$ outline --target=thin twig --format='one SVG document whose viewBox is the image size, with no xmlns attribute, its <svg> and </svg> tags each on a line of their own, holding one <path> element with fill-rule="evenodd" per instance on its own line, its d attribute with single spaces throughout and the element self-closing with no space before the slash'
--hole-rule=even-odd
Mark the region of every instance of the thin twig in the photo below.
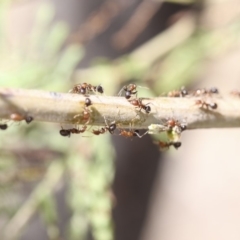
<svg viewBox="0 0 240 240">
<path fill-rule="evenodd" d="M 168 97 L 148 98 L 143 98 L 143 104 L 151 106 L 151 111 L 148 115 L 143 109 L 140 110 L 123 97 L 92 95 L 87 96 L 92 100 L 92 105 L 88 107 L 90 112 L 90 117 L 88 122 L 83 114 L 86 96 L 78 94 L 49 92 L 37 90 L 9 89 L 3 88 L 0 91 L 0 118 L 7 119 L 11 119 L 11 114 L 16 113 L 25 116 L 31 116 L 37 121 L 76 124 L 87 124 L 93 126 L 105 126 L 105 119 L 109 122 L 116 121 L 117 125 L 122 128 L 131 126 L 132 129 L 146 129 L 152 124 L 163 124 L 168 118 L 173 118 L 181 122 L 185 122 L 188 129 L 213 128 L 225 128 L 240 127 L 240 98 L 231 95 L 225 96 L 214 94 L 215 96 L 172 98 Z M 217 103 L 217 109 L 210 109 L 202 108 L 195 102 L 199 99 L 203 101 Z"/>
</svg>

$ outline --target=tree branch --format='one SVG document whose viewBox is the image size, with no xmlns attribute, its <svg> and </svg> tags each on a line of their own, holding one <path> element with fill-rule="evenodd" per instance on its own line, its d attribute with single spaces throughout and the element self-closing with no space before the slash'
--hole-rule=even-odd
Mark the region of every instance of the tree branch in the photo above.
<svg viewBox="0 0 240 240">
<path fill-rule="evenodd" d="M 240 98 L 232 95 L 222 96 L 218 94 L 196 97 L 188 97 L 173 98 L 169 97 L 147 98 L 143 98 L 143 104 L 151 106 L 151 111 L 148 115 L 143 109 L 140 111 L 127 100 L 124 97 L 92 95 L 87 96 L 91 99 L 92 105 L 88 107 L 89 111 L 89 122 L 84 113 L 86 97 L 84 95 L 69 93 L 63 93 L 49 92 L 37 90 L 30 90 L 3 88 L 0 91 L 0 118 L 11 120 L 13 112 L 24 117 L 31 116 L 35 121 L 39 121 L 87 125 L 96 126 L 105 126 L 105 118 L 108 123 L 115 121 L 118 127 L 123 128 L 129 128 L 131 124 L 131 129 L 146 129 L 152 124 L 163 124 L 170 118 L 186 123 L 188 129 L 215 128 L 225 128 L 240 127 Z M 197 99 L 207 103 L 217 103 L 217 109 L 207 108 L 196 103 Z"/>
</svg>

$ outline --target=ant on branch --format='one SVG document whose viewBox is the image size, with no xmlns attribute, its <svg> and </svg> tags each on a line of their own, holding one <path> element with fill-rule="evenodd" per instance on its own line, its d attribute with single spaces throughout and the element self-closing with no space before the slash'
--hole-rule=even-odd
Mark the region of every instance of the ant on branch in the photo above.
<svg viewBox="0 0 240 240">
<path fill-rule="evenodd" d="M 192 95 L 195 96 L 200 96 L 207 95 L 218 94 L 219 92 L 217 88 L 215 87 L 213 87 L 209 89 L 202 88 L 204 89 L 198 89 L 192 92 Z"/>
<path fill-rule="evenodd" d="M 78 114 L 73 117 L 76 118 L 82 117 L 82 121 L 85 121 L 85 125 L 89 123 L 91 115 L 92 110 L 88 107 L 92 105 L 92 102 L 90 98 L 86 97 L 85 100 L 85 106 L 84 106 L 82 114 Z"/>
<path fill-rule="evenodd" d="M 140 112 L 142 108 L 148 115 L 151 111 L 151 107 L 148 105 L 151 103 L 145 104 L 143 104 L 142 101 L 144 99 L 141 98 L 137 99 L 129 100 L 130 103 L 136 107 L 140 108 L 139 109 Z"/>
<path fill-rule="evenodd" d="M 83 95 L 88 94 L 92 92 L 96 92 L 95 93 L 97 92 L 102 94 L 103 92 L 104 94 L 104 90 L 102 86 L 101 85 L 95 86 L 92 85 L 87 83 L 80 83 L 82 84 L 77 84 L 68 92 L 72 93 L 85 94 Z"/>
<path fill-rule="evenodd" d="M 83 115 L 82 120 L 86 121 L 85 125 L 86 124 L 88 124 L 90 120 L 91 114 L 91 110 L 89 109 L 85 106 L 83 111 Z"/>
<path fill-rule="evenodd" d="M 126 99 L 130 99 L 132 96 L 133 95 L 137 95 L 137 85 L 135 84 L 130 84 L 125 86 L 120 90 L 120 91 L 118 95 L 121 95 L 122 91 L 125 91 L 125 97 Z"/>
<path fill-rule="evenodd" d="M 17 113 L 13 113 L 10 115 L 10 119 L 14 121 L 20 121 L 25 120 L 27 124 L 28 124 L 33 121 L 33 117 L 29 116 L 24 116 Z"/>
<path fill-rule="evenodd" d="M 139 130 L 136 130 L 132 131 L 134 130 L 126 131 L 128 130 L 119 129 L 120 132 L 119 135 L 122 136 L 129 138 L 138 136 L 140 139 L 141 137 L 139 134 Z"/>
<path fill-rule="evenodd" d="M 108 130 L 104 127 L 101 128 L 97 130 L 92 130 L 92 133 L 95 135 L 105 134 L 104 133 Z"/>
<path fill-rule="evenodd" d="M 134 130 L 126 131 L 128 130 L 119 129 L 120 133 L 118 134 L 121 136 L 123 136 L 127 138 L 136 137 L 141 138 L 148 133 L 148 131 L 146 132 L 142 135 L 139 134 L 139 130 Z"/>
<path fill-rule="evenodd" d="M 188 92 L 185 87 L 181 87 L 181 89 L 179 90 L 175 90 L 168 92 L 168 95 L 166 96 L 171 97 L 184 97 L 189 94 L 188 93 Z"/>
<path fill-rule="evenodd" d="M 195 101 L 196 106 L 197 104 L 200 108 L 204 109 L 208 109 L 207 110 L 210 108 L 213 110 L 217 109 L 218 106 L 217 103 L 213 102 L 209 103 L 203 100 L 199 100 L 201 99 Z"/>
<path fill-rule="evenodd" d="M 176 150 L 177 149 L 182 146 L 181 142 L 175 142 L 171 141 L 169 142 L 157 141 L 159 142 L 155 142 L 160 148 L 160 150 L 169 149 L 169 147 L 173 146 Z"/>
<path fill-rule="evenodd" d="M 85 124 L 88 124 L 90 120 L 91 114 L 92 110 L 91 112 L 91 109 L 87 108 L 91 105 L 92 105 L 91 99 L 90 98 L 86 98 L 85 101 L 85 107 L 84 105 L 82 120 L 86 121 Z M 79 115 L 74 116 L 76 117 Z"/>
<path fill-rule="evenodd" d="M 169 130 L 173 130 L 174 127 L 176 127 L 180 128 L 181 132 L 186 130 L 187 129 L 187 125 L 183 123 L 180 123 L 179 121 L 172 118 L 170 119 L 168 119 L 165 125 Z"/>
<path fill-rule="evenodd" d="M 85 132 L 87 128 L 87 126 L 84 126 L 80 129 L 75 128 L 69 129 L 63 129 L 63 128 L 59 131 L 60 135 L 65 136 L 71 137 L 69 136 L 72 134 L 79 134 Z"/>
<path fill-rule="evenodd" d="M 112 122 L 109 126 L 107 123 L 106 119 L 104 117 L 105 121 L 105 125 L 106 123 L 105 127 L 103 127 L 97 130 L 93 130 L 92 133 L 96 135 L 104 134 L 104 133 L 108 131 L 110 134 L 113 134 L 117 126 L 115 122 L 116 121 Z"/>
</svg>

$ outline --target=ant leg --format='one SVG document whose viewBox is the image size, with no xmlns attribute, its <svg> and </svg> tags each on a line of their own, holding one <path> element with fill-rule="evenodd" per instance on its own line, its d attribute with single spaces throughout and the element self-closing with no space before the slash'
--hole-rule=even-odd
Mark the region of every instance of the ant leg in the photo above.
<svg viewBox="0 0 240 240">
<path fill-rule="evenodd" d="M 147 130 L 144 134 L 140 135 L 138 132 L 134 131 L 134 133 L 137 137 L 141 138 L 147 134 L 148 134 L 149 130 Z"/>
<path fill-rule="evenodd" d="M 125 87 L 124 85 L 118 93 L 117 96 L 122 96 L 122 93 Z"/>
</svg>

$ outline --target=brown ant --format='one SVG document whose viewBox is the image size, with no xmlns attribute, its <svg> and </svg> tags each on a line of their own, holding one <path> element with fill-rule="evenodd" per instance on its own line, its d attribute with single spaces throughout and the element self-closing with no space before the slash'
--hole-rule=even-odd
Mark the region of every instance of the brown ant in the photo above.
<svg viewBox="0 0 240 240">
<path fill-rule="evenodd" d="M 169 130 L 171 130 L 175 127 L 179 127 L 181 131 L 181 132 L 186 130 L 187 129 L 187 125 L 183 123 L 180 123 L 179 121 L 172 118 L 173 119 L 168 119 L 165 125 L 168 129 L 169 127 Z"/>
<path fill-rule="evenodd" d="M 88 124 L 91 119 L 90 116 L 91 118 L 91 111 L 92 113 L 91 109 L 90 109 L 86 106 L 84 106 L 83 111 L 83 112 L 74 116 L 73 118 L 75 119 L 79 118 L 77 119 L 81 119 L 80 122 L 83 121 L 85 121 L 85 125 Z M 79 123 L 79 122 L 80 121 L 76 122 Z"/>
<path fill-rule="evenodd" d="M 147 104 L 143 104 L 142 102 L 142 98 L 137 99 L 129 100 L 130 103 L 136 107 L 140 108 L 139 109 L 140 112 L 142 108 L 143 109 L 144 109 L 147 114 L 149 114 L 151 111 L 151 106 L 150 108 L 149 103 Z"/>
<path fill-rule="evenodd" d="M 134 137 L 139 135 L 139 131 L 138 130 L 134 130 L 133 132 L 133 130 L 129 131 L 121 129 L 119 129 L 120 133 L 118 134 L 121 136 L 128 137 L 126 138 Z"/>
<path fill-rule="evenodd" d="M 0 129 L 2 130 L 6 130 L 8 127 L 8 125 L 6 124 L 0 124 Z"/>
<path fill-rule="evenodd" d="M 211 108 L 212 110 L 217 109 L 218 106 L 217 103 L 213 102 L 209 103 L 204 101 L 205 100 L 199 100 L 201 99 L 195 101 L 196 106 L 197 104 L 200 108 L 205 109 L 203 108 L 207 109 Z"/>
<path fill-rule="evenodd" d="M 102 127 L 102 128 L 97 130 L 93 130 L 92 133 L 96 135 L 104 134 L 107 130 L 106 128 Z"/>
<path fill-rule="evenodd" d="M 83 116 L 83 118 L 82 119 L 86 121 L 85 125 L 86 124 L 90 121 L 91 110 L 90 110 L 86 107 L 84 107 Z"/>
<path fill-rule="evenodd" d="M 170 97 L 184 97 L 189 94 L 188 93 L 188 92 L 185 87 L 181 87 L 181 89 L 179 90 L 174 90 L 170 92 L 169 92 L 167 96 Z"/>
<path fill-rule="evenodd" d="M 60 135 L 65 136 L 71 137 L 69 136 L 72 134 L 79 134 L 85 132 L 85 131 L 87 128 L 87 126 L 84 126 L 80 129 L 75 128 L 69 129 L 63 129 L 63 128 L 59 131 Z"/>
<path fill-rule="evenodd" d="M 139 134 L 139 130 L 134 130 L 126 131 L 128 130 L 119 129 L 120 133 L 118 134 L 121 136 L 128 137 L 126 138 L 136 137 L 136 136 L 140 138 L 141 138 L 148 133 L 148 131 L 146 132 L 142 135 Z"/>
<path fill-rule="evenodd" d="M 136 95 L 137 93 L 137 85 L 135 84 L 130 84 L 125 86 L 120 90 L 120 91 L 118 95 L 121 95 L 122 91 L 125 91 L 125 97 L 126 99 L 130 99 L 132 95 Z"/>
<path fill-rule="evenodd" d="M 98 130 L 93 130 L 92 133 L 96 135 L 104 134 L 104 133 L 108 131 L 110 134 L 113 134 L 115 129 L 116 129 L 117 126 L 115 122 L 116 121 L 112 122 L 109 126 L 107 123 L 105 117 L 104 120 L 105 118 L 105 123 L 106 123 L 105 127 L 103 127 Z"/>
<path fill-rule="evenodd" d="M 69 92 L 73 93 L 84 94 L 84 95 L 89 93 L 92 92 L 104 93 L 104 90 L 102 86 L 101 85 L 95 86 L 92 85 L 87 83 L 82 83 L 80 84 L 76 84 Z"/>
<path fill-rule="evenodd" d="M 195 96 L 201 96 L 205 95 L 218 94 L 219 92 L 217 88 L 215 87 L 213 87 L 209 89 L 202 88 L 204 89 L 198 89 L 192 92 L 192 95 Z"/>
<path fill-rule="evenodd" d="M 29 116 L 24 116 L 17 113 L 14 113 L 10 115 L 10 119 L 14 121 L 20 121 L 25 120 L 27 124 L 28 124 L 33 121 L 33 117 Z"/>
<path fill-rule="evenodd" d="M 176 149 L 177 149 L 182 146 L 181 142 L 172 142 L 174 141 L 167 142 L 159 141 L 155 143 L 160 147 L 160 150 L 169 149 L 170 146 L 172 146 Z"/>
<path fill-rule="evenodd" d="M 92 105 L 91 99 L 90 98 L 86 98 L 85 101 L 85 106 L 83 112 L 83 120 L 87 120 L 86 121 L 85 125 L 86 124 L 90 121 L 90 115 L 92 111 L 88 108 L 91 104 Z"/>
</svg>

